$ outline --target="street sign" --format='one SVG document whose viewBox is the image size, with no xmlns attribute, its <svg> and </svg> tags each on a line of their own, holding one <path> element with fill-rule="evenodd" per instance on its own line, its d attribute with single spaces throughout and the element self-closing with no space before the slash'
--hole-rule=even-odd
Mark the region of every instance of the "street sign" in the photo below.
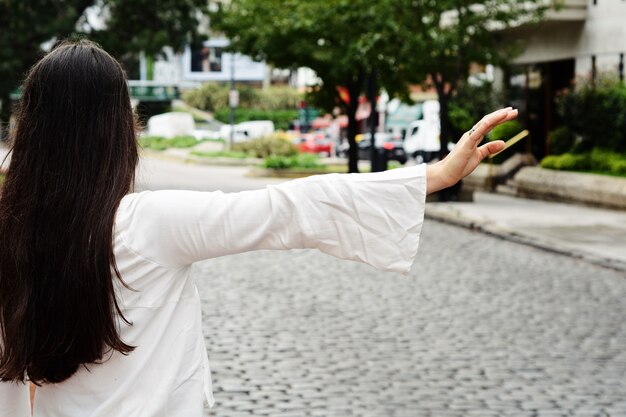
<svg viewBox="0 0 626 417">
<path fill-rule="evenodd" d="M 234 108 L 238 107 L 239 103 L 239 94 L 238 90 L 230 90 L 229 93 L 229 106 Z"/>
</svg>

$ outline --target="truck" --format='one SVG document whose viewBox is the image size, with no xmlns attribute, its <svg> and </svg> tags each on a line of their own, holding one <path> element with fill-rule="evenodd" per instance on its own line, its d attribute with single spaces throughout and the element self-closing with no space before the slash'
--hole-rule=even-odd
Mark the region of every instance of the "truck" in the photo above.
<svg viewBox="0 0 626 417">
<path fill-rule="evenodd" d="M 440 109 L 439 102 L 435 100 L 427 100 L 422 105 L 422 111 L 423 117 L 410 123 L 406 131 L 404 141 L 404 147 L 407 154 L 419 163 L 424 162 L 428 162 L 437 157 L 441 147 L 440 142 Z M 448 150 L 451 150 L 454 145 L 449 143 Z"/>
</svg>

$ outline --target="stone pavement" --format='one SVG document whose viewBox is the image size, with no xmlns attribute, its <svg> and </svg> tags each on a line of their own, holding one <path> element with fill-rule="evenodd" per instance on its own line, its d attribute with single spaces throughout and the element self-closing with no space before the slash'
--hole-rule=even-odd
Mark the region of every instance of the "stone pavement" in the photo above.
<svg viewBox="0 0 626 417">
<path fill-rule="evenodd" d="M 212 260 L 196 265 L 194 271 L 203 305 L 204 330 L 214 376 L 216 407 L 206 412 L 206 416 L 231 417 L 256 416 L 291 417 L 318 416 L 405 417 L 558 417 L 626 417 L 626 278 L 623 273 L 579 260 L 427 219 L 424 226 L 418 258 L 409 276 L 378 272 L 364 265 L 334 259 L 314 251 L 258 252 Z"/>
<path fill-rule="evenodd" d="M 539 247 L 545 250 L 553 251 L 585 259 L 591 262 L 626 271 L 626 211 L 595 208 L 580 205 L 533 200 L 488 193 L 476 192 L 474 196 L 475 201 L 470 203 L 427 203 L 426 215 L 431 218 L 479 230 L 494 235 Z"/>
</svg>

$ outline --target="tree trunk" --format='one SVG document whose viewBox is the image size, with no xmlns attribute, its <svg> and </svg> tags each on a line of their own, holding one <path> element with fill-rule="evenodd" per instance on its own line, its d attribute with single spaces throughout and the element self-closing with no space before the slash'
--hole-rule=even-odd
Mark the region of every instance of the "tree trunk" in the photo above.
<svg viewBox="0 0 626 417">
<path fill-rule="evenodd" d="M 360 71 L 356 79 L 349 79 L 346 86 L 348 90 L 350 98 L 349 102 L 346 106 L 346 111 L 348 119 L 348 126 L 347 137 L 349 145 L 348 158 L 348 173 L 358 173 L 358 147 L 355 139 L 358 129 L 358 124 L 356 119 L 356 115 L 359 103 L 359 97 L 363 87 L 363 71 Z"/>
<path fill-rule="evenodd" d="M 452 132 L 452 128 L 449 117 L 449 108 L 450 94 L 445 92 L 445 85 L 442 81 L 437 87 L 438 96 L 440 107 L 440 144 L 439 159 L 442 160 L 448 155 L 448 144 L 451 138 Z M 456 184 L 449 188 L 443 189 L 438 192 L 439 196 L 439 201 L 457 201 L 459 196 L 461 185 L 461 180 Z"/>
<path fill-rule="evenodd" d="M 8 132 L 9 130 L 10 118 L 12 111 L 12 105 L 9 93 L 3 94 L 0 98 L 1 105 L 0 112 L 0 141 L 4 141 L 7 140 Z"/>
<path fill-rule="evenodd" d="M 440 144 L 439 159 L 443 159 L 448 153 L 448 144 L 451 139 L 452 130 L 449 118 L 449 97 L 444 93 L 439 95 L 440 113 Z"/>
<path fill-rule="evenodd" d="M 347 137 L 349 145 L 348 156 L 348 173 L 359 173 L 358 164 L 358 147 L 355 140 L 358 128 L 357 124 L 356 115 L 358 104 L 358 96 L 355 103 L 353 103 L 352 92 L 351 93 L 351 97 L 350 104 L 346 108 L 348 120 L 348 126 Z"/>
</svg>

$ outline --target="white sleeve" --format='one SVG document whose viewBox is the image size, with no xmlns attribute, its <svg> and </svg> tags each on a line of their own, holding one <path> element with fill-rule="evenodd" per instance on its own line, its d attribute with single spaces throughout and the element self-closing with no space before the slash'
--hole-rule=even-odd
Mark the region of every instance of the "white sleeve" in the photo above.
<svg viewBox="0 0 626 417">
<path fill-rule="evenodd" d="M 220 192 L 166 191 L 145 192 L 127 197 L 120 207 L 116 223 L 125 245 L 144 258 L 164 266 L 181 266 L 205 259 L 260 249 L 284 250 L 289 249 L 314 248 L 338 258 L 361 261 L 381 270 L 408 273 L 416 254 L 423 220 L 426 191 L 426 173 L 425 164 L 378 173 L 364 174 L 328 174 L 291 181 L 259 190 L 225 194 Z"/>
<path fill-rule="evenodd" d="M 30 408 L 29 385 L 27 384 L 0 381 L 0 417 L 30 417 Z"/>
</svg>

